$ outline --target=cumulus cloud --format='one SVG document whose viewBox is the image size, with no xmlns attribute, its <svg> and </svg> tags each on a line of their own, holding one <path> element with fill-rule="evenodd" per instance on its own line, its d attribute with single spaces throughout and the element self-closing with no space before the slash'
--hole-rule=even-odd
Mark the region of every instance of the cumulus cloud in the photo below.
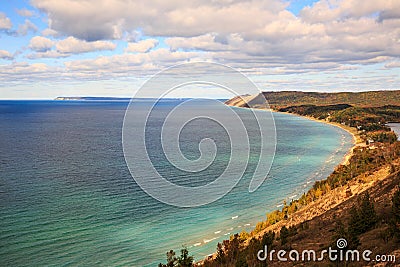
<svg viewBox="0 0 400 267">
<path fill-rule="evenodd" d="M 26 19 L 24 23 L 24 24 L 19 25 L 17 32 L 18 35 L 23 36 L 27 35 L 29 31 L 30 32 L 36 32 L 38 30 L 37 26 L 30 21 L 31 20 Z"/>
<path fill-rule="evenodd" d="M 166 36 L 165 43 L 173 50 L 194 50 L 218 52 L 214 57 L 219 60 L 233 60 L 233 63 L 243 58 L 254 63 L 267 60 L 273 63 L 283 63 L 301 62 L 306 63 L 329 62 L 341 62 L 345 64 L 353 64 L 358 61 L 362 64 L 367 64 L 379 58 L 386 57 L 391 58 L 400 56 L 400 47 L 397 42 L 400 25 L 400 2 L 388 0 L 377 1 L 373 0 L 360 0 L 334 1 L 322 0 L 304 8 L 298 17 L 287 10 L 288 2 L 274 0 L 266 2 L 261 0 L 223 1 L 209 1 L 191 0 L 182 2 L 170 1 L 160 3 L 158 0 L 123 2 L 116 0 L 90 1 L 77 1 L 61 0 L 57 1 L 33 0 L 32 4 L 48 15 L 50 29 L 88 41 L 107 39 L 121 39 L 133 32 L 142 31 L 144 36 Z M 144 41 L 136 43 L 129 43 L 126 52 L 145 52 L 154 47 L 154 41 Z"/>
<path fill-rule="evenodd" d="M 55 37 L 59 36 L 58 32 L 52 29 L 47 28 L 43 30 L 42 33 L 43 36 L 51 36 Z"/>
<path fill-rule="evenodd" d="M 99 77 L 100 73 L 104 79 L 118 76 L 124 76 L 128 72 L 134 71 L 137 75 L 145 75 L 153 73 L 161 68 L 170 66 L 178 63 L 192 61 L 201 60 L 203 61 L 208 59 L 209 57 L 203 53 L 197 52 L 173 51 L 163 48 L 158 48 L 160 49 L 150 51 L 146 53 L 137 53 L 133 54 L 131 53 L 108 56 L 101 56 L 94 59 L 88 59 L 68 61 L 64 63 L 68 73 L 80 73 L 80 75 L 92 76 Z"/>
<path fill-rule="evenodd" d="M 227 43 L 229 41 L 225 38 L 221 42 L 216 34 L 206 34 L 204 35 L 186 38 L 182 37 L 175 37 L 167 38 L 165 42 L 172 50 L 183 49 L 197 49 L 207 51 L 218 51 L 230 49 Z"/>
<path fill-rule="evenodd" d="M 40 36 L 34 36 L 30 41 L 29 48 L 35 51 L 40 52 L 44 52 L 51 49 L 54 45 L 54 42 L 51 40 L 47 38 Z"/>
<path fill-rule="evenodd" d="M 124 75 L 134 70 L 139 76 L 142 72 L 158 70 L 180 62 L 196 60 L 210 60 L 227 64 L 244 72 L 254 74 L 283 75 L 292 74 L 347 71 L 370 64 L 384 65 L 387 72 L 392 68 L 397 68 L 400 55 L 399 39 L 400 35 L 400 1 L 386 0 L 321 0 L 304 8 L 296 15 L 287 10 L 290 1 L 273 0 L 269 1 L 253 0 L 216 1 L 212 0 L 165 1 L 151 0 L 146 1 L 92 0 L 81 1 L 61 0 L 56 1 L 42 0 L 31 0 L 32 5 L 46 14 L 48 19 L 48 28 L 42 31 L 42 39 L 32 38 L 30 46 L 34 53 L 25 56 L 31 59 L 68 57 L 74 54 L 105 50 L 115 50 L 117 42 L 127 44 L 123 54 L 108 56 L 84 55 L 81 60 L 66 61 L 62 71 L 63 75 L 72 74 L 76 77 L 107 77 Z M 0 24 L 9 29 L 13 26 L 1 23 L 7 19 L 3 13 L 3 21 L 0 14 Z M 61 36 L 69 37 L 58 41 Z M 160 46 L 157 40 L 163 40 Z M 51 40 L 44 36 L 52 36 Z"/>
<path fill-rule="evenodd" d="M 128 43 L 128 45 L 126 49 L 124 50 L 127 52 L 136 52 L 145 53 L 149 51 L 158 45 L 158 40 L 154 39 L 146 39 L 138 42 L 132 43 Z"/>
<path fill-rule="evenodd" d="M 2 59 L 6 59 L 10 60 L 14 58 L 13 57 L 12 54 L 8 51 L 4 50 L 0 50 L 0 58 Z"/>
<path fill-rule="evenodd" d="M 74 37 L 69 37 L 65 39 L 58 41 L 56 45 L 56 49 L 61 53 L 82 53 L 103 50 L 113 50 L 116 48 L 116 44 L 113 43 L 109 41 L 99 41 L 89 42 L 82 40 L 80 40 Z"/>
<path fill-rule="evenodd" d="M 40 36 L 34 36 L 30 41 L 29 48 L 36 52 L 26 56 L 30 59 L 47 58 L 56 58 L 67 57 L 72 54 L 76 54 L 96 51 L 105 50 L 113 50 L 116 48 L 116 44 L 108 41 L 101 41 L 89 42 L 77 39 L 73 37 L 69 37 L 65 39 L 61 40 L 52 40 L 48 38 Z M 55 50 L 51 49 L 55 46 Z"/>
<path fill-rule="evenodd" d="M 20 16 L 27 17 L 32 17 L 34 14 L 34 12 L 25 8 L 21 9 L 17 9 L 16 11 Z"/>
<path fill-rule="evenodd" d="M 276 0 L 266 2 L 259 0 L 232 1 L 228 2 L 191 0 L 187 1 L 167 1 L 161 2 L 157 0 L 141 1 L 121 1 L 115 0 L 93 1 L 77 1 L 61 0 L 57 1 L 39 0 L 33 0 L 31 4 L 46 13 L 50 20 L 50 28 L 66 34 L 90 41 L 94 40 L 120 38 L 124 33 L 142 29 L 146 35 L 155 36 L 196 36 L 212 32 L 224 33 L 243 32 L 265 25 L 265 21 L 273 19 L 276 13 L 284 9 L 289 4 Z"/>
<path fill-rule="evenodd" d="M 27 58 L 32 59 L 49 58 L 59 58 L 68 57 L 69 55 L 70 54 L 61 53 L 57 51 L 53 50 L 49 50 L 45 51 L 41 51 L 30 54 L 27 55 Z"/>
<path fill-rule="evenodd" d="M 52 73 L 58 73 L 59 75 L 59 70 L 55 67 L 51 67 L 44 63 L 34 63 L 30 64 L 26 62 L 14 62 L 8 65 L 0 65 L 0 85 L 5 83 L 9 85 L 15 82 L 20 82 L 23 80 L 30 82 L 36 81 L 40 81 L 44 79 L 55 78 L 48 75 Z"/>
<path fill-rule="evenodd" d="M 381 1 L 369 0 L 360 1 L 360 0 L 333 1 L 325 0 L 321 0 L 315 3 L 312 7 L 305 7 L 300 13 L 300 17 L 307 22 L 325 22 L 335 20 L 345 20 L 351 18 L 355 19 L 363 17 L 373 16 L 377 13 L 381 17 L 381 21 L 385 18 L 386 14 L 391 14 L 389 17 L 393 16 L 396 12 L 398 18 L 400 7 L 400 1 L 385 0 Z"/>
<path fill-rule="evenodd" d="M 0 12 L 0 30 L 8 30 L 12 28 L 12 23 L 10 19 L 2 12 Z"/>
</svg>

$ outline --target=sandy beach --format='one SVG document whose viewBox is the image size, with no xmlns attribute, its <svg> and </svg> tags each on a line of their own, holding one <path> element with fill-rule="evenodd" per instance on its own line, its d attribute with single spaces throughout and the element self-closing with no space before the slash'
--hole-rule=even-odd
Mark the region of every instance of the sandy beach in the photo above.
<svg viewBox="0 0 400 267">
<path fill-rule="evenodd" d="M 318 122 L 328 124 L 333 126 L 338 127 L 346 131 L 352 135 L 353 139 L 353 145 L 346 154 L 340 164 L 342 165 L 346 165 L 350 162 L 349 161 L 353 154 L 353 151 L 356 147 L 365 146 L 364 142 L 361 138 L 356 128 L 341 124 L 340 123 L 332 122 L 325 120 L 316 119 L 316 118 L 308 116 L 304 116 L 292 113 L 286 112 L 282 112 L 274 110 L 272 112 L 276 112 L 289 114 L 294 116 L 298 116 L 304 118 Z"/>
</svg>

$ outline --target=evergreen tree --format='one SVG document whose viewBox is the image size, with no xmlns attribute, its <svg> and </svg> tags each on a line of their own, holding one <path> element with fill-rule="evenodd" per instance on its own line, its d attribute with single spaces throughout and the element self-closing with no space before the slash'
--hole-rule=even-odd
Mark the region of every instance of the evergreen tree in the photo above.
<svg viewBox="0 0 400 267">
<path fill-rule="evenodd" d="M 227 253 L 228 258 L 231 262 L 235 262 L 238 258 L 239 252 L 240 243 L 239 240 L 239 236 L 240 235 L 236 234 L 232 237 L 231 235 L 231 240 L 227 243 L 230 245 L 226 246 L 224 246 L 228 248 L 228 255 Z"/>
<path fill-rule="evenodd" d="M 165 264 L 159 263 L 158 267 L 174 267 L 176 263 L 177 258 L 175 256 L 175 252 L 172 250 L 171 250 L 166 253 L 167 259 L 167 264 Z"/>
<path fill-rule="evenodd" d="M 362 197 L 359 214 L 360 215 L 361 225 L 361 233 L 363 233 L 373 228 L 377 222 L 378 220 L 376 213 L 374 209 L 374 205 L 370 198 L 369 194 L 367 191 L 366 194 Z"/>
<path fill-rule="evenodd" d="M 177 259 L 175 256 L 175 252 L 173 250 L 169 250 L 171 251 L 167 252 L 167 263 L 166 267 L 172 267 L 174 266 Z"/>
<path fill-rule="evenodd" d="M 261 246 L 263 249 L 265 245 L 267 245 L 269 249 L 270 247 L 271 249 L 274 240 L 275 238 L 275 233 L 273 231 L 269 231 L 265 233 L 262 238 L 261 242 Z"/>
<path fill-rule="evenodd" d="M 193 260 L 194 260 L 193 256 L 189 256 L 189 253 L 186 247 L 183 247 L 181 250 L 181 256 L 178 257 L 177 262 L 178 263 L 177 266 L 180 267 L 192 267 L 193 265 Z"/>
<path fill-rule="evenodd" d="M 394 236 L 396 237 L 397 241 L 400 241 L 400 187 L 398 187 L 398 188 L 394 195 L 392 199 L 392 211 L 393 217 L 391 223 L 391 229 L 393 233 Z"/>
<path fill-rule="evenodd" d="M 241 254 L 236 262 L 235 267 L 248 267 L 248 264 L 244 255 Z"/>
<path fill-rule="evenodd" d="M 347 236 L 346 240 L 347 238 L 349 245 L 350 246 L 348 247 L 355 248 L 359 245 L 359 240 L 358 236 L 361 234 L 362 224 L 359 213 L 355 205 L 351 208 L 350 213 L 350 219 L 348 227 Z"/>
<path fill-rule="evenodd" d="M 280 235 L 281 245 L 283 245 L 287 243 L 287 239 L 289 236 L 289 231 L 286 226 L 283 226 L 280 231 Z"/>
<path fill-rule="evenodd" d="M 337 239 L 342 238 L 346 238 L 348 234 L 345 228 L 343 222 L 339 220 L 336 225 L 335 228 L 335 232 L 334 239 L 335 243 Z"/>
<path fill-rule="evenodd" d="M 226 259 L 226 257 L 223 245 L 220 243 L 218 243 L 217 246 L 217 252 L 216 261 L 221 265 L 225 263 Z"/>
</svg>

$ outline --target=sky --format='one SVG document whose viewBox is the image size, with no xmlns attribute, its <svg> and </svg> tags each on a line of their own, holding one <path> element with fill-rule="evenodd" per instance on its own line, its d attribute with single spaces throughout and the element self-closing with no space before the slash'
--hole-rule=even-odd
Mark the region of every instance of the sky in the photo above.
<svg viewBox="0 0 400 267">
<path fill-rule="evenodd" d="M 248 77 L 263 91 L 291 90 L 328 92 L 400 89 L 400 1 L 396 0 L 323 0 L 319 1 L 281 0 L 262 1 L 258 0 L 197 0 L 177 1 L 149 0 L 145 1 L 115 0 L 54 0 L 4 1 L 0 1 L 0 99 L 50 99 L 60 96 L 104 96 L 131 97 L 148 78 L 164 69 L 180 63 L 205 61 L 224 64 L 240 71 Z M 212 93 L 193 88 L 189 96 L 197 97 L 206 94 L 216 97 L 228 97 L 221 92 Z"/>
</svg>

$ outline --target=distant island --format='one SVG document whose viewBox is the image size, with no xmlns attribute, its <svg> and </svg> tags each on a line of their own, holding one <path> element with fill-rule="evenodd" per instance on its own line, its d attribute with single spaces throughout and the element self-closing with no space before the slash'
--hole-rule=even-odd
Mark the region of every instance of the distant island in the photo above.
<svg viewBox="0 0 400 267">
<path fill-rule="evenodd" d="M 53 100 L 62 101 L 66 101 L 64 100 L 71 101 L 129 101 L 132 99 L 130 98 L 111 97 L 78 97 L 74 96 L 70 97 L 66 97 L 60 96 L 61 97 L 57 97 Z"/>
<path fill-rule="evenodd" d="M 129 102 L 133 99 L 148 100 L 154 100 L 158 98 L 138 98 L 118 97 L 99 97 L 87 96 L 83 97 L 79 96 L 67 96 L 69 97 L 63 96 L 59 96 L 54 99 L 54 100 L 59 101 L 125 101 Z M 163 101 L 174 100 L 172 101 L 181 100 L 185 100 L 190 99 L 192 98 L 162 98 Z M 226 99 L 217 99 L 221 101 L 226 101 Z"/>
</svg>

